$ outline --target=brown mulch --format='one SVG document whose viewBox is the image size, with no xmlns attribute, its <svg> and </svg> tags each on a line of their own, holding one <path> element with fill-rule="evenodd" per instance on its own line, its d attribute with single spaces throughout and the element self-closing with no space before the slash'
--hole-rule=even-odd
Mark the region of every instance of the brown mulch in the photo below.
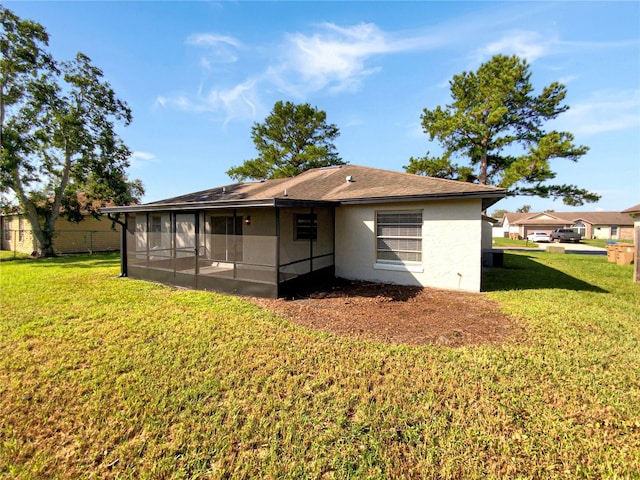
<svg viewBox="0 0 640 480">
<path fill-rule="evenodd" d="M 444 345 L 452 347 L 505 342 L 515 333 L 516 328 L 513 319 L 501 312 L 499 304 L 488 299 L 482 294 L 427 288 L 360 282 L 340 281 L 325 291 L 303 294 L 293 299 L 275 299 L 253 298 L 254 303 L 271 310 L 295 323 L 309 328 L 360 339 L 397 344 L 429 344 Z"/>
</svg>

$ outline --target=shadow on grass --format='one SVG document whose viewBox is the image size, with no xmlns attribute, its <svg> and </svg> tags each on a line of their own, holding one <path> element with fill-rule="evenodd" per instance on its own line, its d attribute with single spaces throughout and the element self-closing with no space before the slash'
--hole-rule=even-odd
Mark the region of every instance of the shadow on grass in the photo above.
<svg viewBox="0 0 640 480">
<path fill-rule="evenodd" d="M 540 289 L 561 289 L 579 291 L 587 291 L 601 293 L 608 293 L 606 290 L 571 276 L 561 271 L 542 264 L 536 261 L 534 257 L 527 255 L 516 255 L 504 253 L 504 268 L 494 268 L 483 271 L 482 280 L 482 291 L 486 292 L 497 291 Z"/>
<path fill-rule="evenodd" d="M 109 266 L 118 264 L 119 260 L 119 252 L 98 252 L 100 253 L 88 254 L 84 253 L 80 254 L 65 254 L 54 257 L 42 258 L 38 258 L 29 256 L 3 257 L 0 261 L 4 262 L 19 261 L 29 263 L 30 268 L 35 268 L 53 266 L 65 268 L 93 268 L 101 266 Z"/>
</svg>

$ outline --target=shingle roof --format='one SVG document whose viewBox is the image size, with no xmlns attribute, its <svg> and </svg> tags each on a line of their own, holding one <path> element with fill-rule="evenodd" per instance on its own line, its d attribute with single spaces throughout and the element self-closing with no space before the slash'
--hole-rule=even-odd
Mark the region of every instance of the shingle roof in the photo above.
<svg viewBox="0 0 640 480">
<path fill-rule="evenodd" d="M 636 214 L 640 214 L 640 204 L 638 204 L 634 206 L 627 209 L 623 210 L 623 213 Z"/>
<path fill-rule="evenodd" d="M 486 208 L 505 196 L 506 190 L 495 187 L 481 185 L 352 165 L 312 169 L 294 177 L 256 182 L 237 183 L 170 198 L 137 206 L 134 210 L 140 210 L 149 207 L 157 208 L 162 206 L 193 205 L 229 204 L 234 202 L 267 201 L 281 200 L 294 201 L 352 203 L 416 199 L 460 198 L 465 197 L 482 198 Z"/>
</svg>

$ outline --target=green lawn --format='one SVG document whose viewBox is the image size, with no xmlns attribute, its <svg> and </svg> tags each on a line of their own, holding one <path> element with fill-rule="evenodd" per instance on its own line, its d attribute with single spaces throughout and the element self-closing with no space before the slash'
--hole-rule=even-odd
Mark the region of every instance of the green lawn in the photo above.
<svg viewBox="0 0 640 480">
<path fill-rule="evenodd" d="M 240 298 L 172 288 L 118 277 L 118 256 L 102 255 L 2 261 L 0 274 L 0 478 L 18 478 L 456 478 L 640 478 L 640 285 L 631 283 L 632 267 L 608 263 L 604 257 L 515 252 L 505 254 L 505 268 L 488 271 L 484 280 L 485 295 L 501 303 L 522 332 L 507 344 L 461 348 L 392 346 L 351 340 L 296 327 Z"/>
</svg>

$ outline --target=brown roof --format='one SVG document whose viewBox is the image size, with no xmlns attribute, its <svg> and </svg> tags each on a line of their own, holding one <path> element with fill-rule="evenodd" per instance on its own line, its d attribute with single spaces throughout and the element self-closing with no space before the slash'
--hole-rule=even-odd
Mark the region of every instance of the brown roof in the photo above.
<svg viewBox="0 0 640 480">
<path fill-rule="evenodd" d="M 572 224 L 576 222 L 580 221 L 594 225 L 633 225 L 633 218 L 628 213 L 620 212 L 531 212 L 529 213 L 506 213 L 505 216 L 510 224 L 548 226 Z"/>
<path fill-rule="evenodd" d="M 119 211 L 133 211 L 164 206 L 199 206 L 213 208 L 232 204 L 245 205 L 250 203 L 269 205 L 303 202 L 370 203 L 381 201 L 401 201 L 427 199 L 460 198 L 467 197 L 483 199 L 483 207 L 486 208 L 505 196 L 506 190 L 495 187 L 468 183 L 352 165 L 338 166 L 312 169 L 294 177 L 254 182 L 238 183 L 170 198 L 130 208 L 118 207 Z"/>
<path fill-rule="evenodd" d="M 640 214 L 640 204 L 636 205 L 627 209 L 623 210 L 623 213 L 634 214 Z"/>
</svg>

